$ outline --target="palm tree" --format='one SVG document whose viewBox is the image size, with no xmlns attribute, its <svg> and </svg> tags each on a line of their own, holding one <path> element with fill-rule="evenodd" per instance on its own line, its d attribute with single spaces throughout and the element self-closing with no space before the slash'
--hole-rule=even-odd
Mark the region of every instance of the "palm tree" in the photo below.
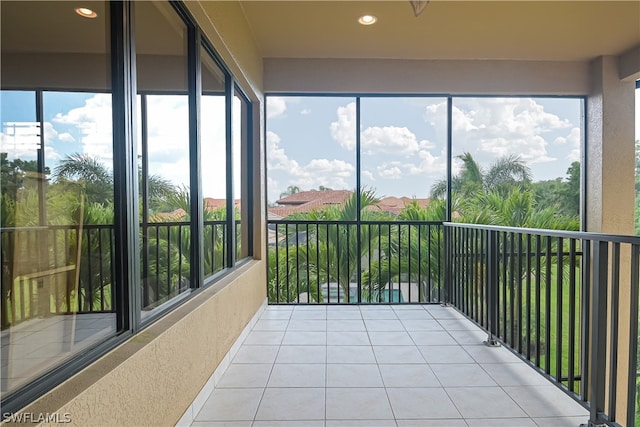
<svg viewBox="0 0 640 427">
<path fill-rule="evenodd" d="M 421 302 L 440 301 L 444 276 L 444 234 L 442 226 L 436 223 L 445 219 L 446 206 L 443 200 L 432 200 L 428 207 L 421 207 L 415 201 L 404 208 L 397 217 L 399 221 L 413 222 L 407 225 L 401 224 L 394 225 L 388 233 L 383 233 L 383 242 L 382 247 L 387 249 L 378 254 L 378 258 L 370 264 L 364 273 L 362 281 L 363 289 L 371 301 L 381 301 L 386 292 L 390 292 L 393 282 L 397 281 L 399 285 L 403 280 L 409 286 L 417 285 L 417 300 Z"/>
<path fill-rule="evenodd" d="M 301 189 L 297 186 L 293 185 L 289 185 L 286 190 L 280 194 L 280 197 L 281 199 L 286 197 L 297 193 L 301 191 Z"/>
<path fill-rule="evenodd" d="M 355 302 L 350 292 L 350 286 L 357 277 L 358 267 L 368 255 L 369 241 L 376 241 L 380 232 L 380 228 L 362 226 L 358 237 L 356 221 L 358 210 L 358 195 L 354 192 L 342 206 L 330 206 L 320 210 L 291 215 L 288 219 L 313 221 L 318 222 L 318 226 L 296 228 L 285 225 L 279 225 L 279 234 L 288 236 L 287 242 L 294 244 L 288 248 L 277 247 L 271 250 L 270 259 L 275 259 L 277 250 L 279 266 L 272 265 L 269 271 L 270 295 L 276 295 L 275 287 L 280 287 L 279 295 L 287 295 L 291 298 L 296 298 L 301 293 L 308 293 L 311 299 L 319 301 L 324 297 L 318 290 L 319 283 L 337 283 L 338 295 L 345 302 Z M 360 193 L 360 220 L 365 221 L 378 221 L 382 219 L 388 219 L 385 214 L 368 209 L 379 202 L 373 190 L 365 190 Z M 279 284 L 275 282 L 276 271 L 281 279 Z M 302 239 L 306 240 L 304 244 L 297 242 Z M 289 283 L 284 288 L 282 282 Z M 283 263 L 289 266 L 289 269 L 282 265 Z"/>
<path fill-rule="evenodd" d="M 68 183 L 74 185 L 79 185 L 88 202 L 109 202 L 113 200 L 113 174 L 98 158 L 85 154 L 74 153 L 66 156 L 54 170 L 53 179 L 59 183 Z M 177 209 L 168 202 L 171 197 L 176 195 L 178 191 L 174 185 L 168 179 L 152 174 L 147 176 L 148 195 L 148 207 L 151 212 L 155 212 L 161 209 L 170 210 Z M 138 167 L 138 181 L 142 186 L 142 168 Z"/>
<path fill-rule="evenodd" d="M 470 153 L 466 152 L 456 157 L 463 162 L 462 171 L 456 176 L 452 177 L 451 185 L 453 197 L 466 197 L 483 191 L 485 192 L 493 190 L 505 194 L 514 188 L 529 184 L 531 180 L 531 170 L 518 156 L 510 155 L 499 158 L 486 171 L 478 164 Z M 447 183 L 446 178 L 435 183 L 431 189 L 431 198 L 442 198 L 446 197 Z"/>
</svg>

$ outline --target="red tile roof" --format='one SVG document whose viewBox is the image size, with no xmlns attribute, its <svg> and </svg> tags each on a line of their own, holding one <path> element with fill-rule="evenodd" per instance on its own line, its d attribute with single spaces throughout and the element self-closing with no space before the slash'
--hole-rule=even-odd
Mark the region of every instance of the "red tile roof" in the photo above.
<svg viewBox="0 0 640 427">
<path fill-rule="evenodd" d="M 226 199 L 220 199 L 208 198 L 208 197 L 204 199 L 204 205 L 206 209 L 211 210 L 216 210 L 221 208 L 225 206 L 226 204 Z M 241 201 L 237 198 L 235 201 L 235 205 L 239 210 L 241 206 Z"/>
<path fill-rule="evenodd" d="M 415 200 L 420 207 L 425 207 L 429 205 L 430 199 L 426 198 L 411 198 L 403 196 L 399 198 L 397 197 L 391 196 L 382 199 L 374 206 L 369 206 L 368 209 L 374 211 L 389 212 L 397 215 L 408 205 L 412 204 Z"/>
<path fill-rule="evenodd" d="M 322 201 L 326 204 L 341 204 L 352 195 L 352 192 L 347 190 L 313 190 L 309 191 L 302 191 L 285 197 L 276 201 L 277 204 L 284 205 L 302 205 L 311 202 Z"/>
<path fill-rule="evenodd" d="M 322 209 L 328 206 L 334 205 L 341 206 L 352 196 L 352 192 L 347 190 L 316 190 L 299 192 L 283 198 L 276 202 L 282 206 L 269 207 L 268 211 L 283 218 L 295 213 L 304 213 Z"/>
<path fill-rule="evenodd" d="M 320 210 L 329 205 L 336 205 L 341 206 L 353 193 L 347 190 L 332 190 L 316 191 L 312 190 L 299 192 L 283 198 L 276 202 L 282 206 L 269 207 L 268 212 L 273 215 L 284 218 L 295 213 L 303 213 L 310 212 L 314 210 Z M 425 198 L 393 197 L 392 196 L 381 199 L 375 206 L 369 206 L 368 209 L 373 211 L 386 212 L 392 213 L 397 215 L 408 205 L 416 201 L 420 207 L 427 207 L 431 199 Z"/>
</svg>

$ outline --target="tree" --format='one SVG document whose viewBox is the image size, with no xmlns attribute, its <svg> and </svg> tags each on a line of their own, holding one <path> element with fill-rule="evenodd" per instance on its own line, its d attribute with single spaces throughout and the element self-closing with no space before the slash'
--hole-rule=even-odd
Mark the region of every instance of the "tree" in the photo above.
<svg viewBox="0 0 640 427">
<path fill-rule="evenodd" d="M 416 284 L 417 290 L 418 302 L 435 302 L 441 300 L 443 288 L 444 272 L 444 234 L 442 226 L 436 224 L 445 219 L 446 205 L 443 200 L 435 199 L 426 207 L 420 207 L 416 201 L 404 207 L 396 219 L 413 223 L 392 225 L 389 233 L 382 233 L 383 241 L 381 247 L 385 248 L 364 272 L 362 280 L 363 292 L 370 302 L 380 301 L 394 281 L 400 285 L 403 280 L 410 287 Z"/>
<path fill-rule="evenodd" d="M 88 202 L 108 202 L 113 200 L 113 178 L 112 173 L 98 158 L 85 154 L 74 153 L 65 157 L 54 170 L 54 179 L 59 183 L 67 183 L 80 186 Z M 179 192 L 170 181 L 160 176 L 152 174 L 147 177 L 147 186 L 148 208 L 151 213 L 175 210 L 176 208 L 167 202 Z M 143 182 L 142 169 L 138 167 L 138 180 L 140 187 Z"/>
<path fill-rule="evenodd" d="M 291 185 L 287 187 L 287 190 L 281 193 L 280 196 L 281 199 L 286 197 L 297 193 L 301 191 L 301 190 L 298 186 L 292 185 Z"/>
<path fill-rule="evenodd" d="M 24 160 L 20 159 L 8 160 L 8 153 L 0 153 L 0 182 L 1 186 L 0 203 L 0 218 L 2 227 L 38 225 L 39 219 L 39 197 L 38 184 L 44 180 L 44 186 L 48 185 L 47 178 L 51 170 L 46 166 L 43 175 L 38 172 L 37 162 L 33 160 Z"/>
<path fill-rule="evenodd" d="M 486 172 L 475 160 L 470 153 L 466 152 L 456 157 L 463 162 L 462 171 L 451 179 L 452 196 L 464 198 L 479 192 L 494 190 L 506 195 L 512 188 L 517 188 L 531 183 L 531 169 L 517 156 L 509 155 L 497 159 Z M 431 189 L 431 198 L 442 198 L 446 197 L 447 183 L 446 178 L 435 183 Z"/>
<path fill-rule="evenodd" d="M 0 180 L 2 187 L 2 195 L 6 194 L 14 197 L 18 190 L 24 188 L 25 180 L 31 178 L 36 177 L 39 173 L 36 160 L 24 160 L 20 159 L 8 160 L 8 153 L 0 153 L 0 165 L 1 171 Z M 44 177 L 39 177 L 45 179 L 50 173 L 49 167 L 45 167 L 44 172 Z"/>
<path fill-rule="evenodd" d="M 107 169 L 105 165 L 96 158 L 86 154 L 73 153 L 67 156 L 59 162 L 58 166 L 54 169 L 53 178 L 59 183 L 68 183 L 72 185 L 80 186 L 82 192 L 89 202 L 113 201 L 113 180 L 111 172 Z"/>
<path fill-rule="evenodd" d="M 567 170 L 567 175 L 564 180 L 559 177 L 554 180 L 541 181 L 530 184 L 535 194 L 535 200 L 537 205 L 544 208 L 551 207 L 556 209 L 564 215 L 575 216 L 579 215 L 580 211 L 580 197 L 581 167 L 579 162 L 573 162 Z"/>
<path fill-rule="evenodd" d="M 351 301 L 350 285 L 357 277 L 358 265 L 367 254 L 368 246 L 367 242 L 376 240 L 381 229 L 373 227 L 362 227 L 359 237 L 357 233 L 357 227 L 353 222 L 358 218 L 357 194 L 355 191 L 342 206 L 330 206 L 320 210 L 292 215 L 286 219 L 316 221 L 323 226 L 301 229 L 277 224 L 279 235 L 288 235 L 285 241 L 297 247 L 288 251 L 286 247 L 277 247 L 272 250 L 271 258 L 278 252 L 278 265 L 274 264 L 269 267 L 269 295 L 276 295 L 276 286 L 280 296 L 288 297 L 290 301 L 297 298 L 300 293 L 308 293 L 310 298 L 320 300 L 322 294 L 317 291 L 319 283 L 337 283 L 340 297 L 346 302 Z M 378 199 L 372 189 L 360 192 L 360 218 L 364 221 L 387 220 L 387 215 L 367 208 L 377 203 Z M 277 271 L 281 281 L 277 284 L 274 276 Z M 328 221 L 326 226 L 321 223 Z M 304 240 L 305 244 L 298 243 Z"/>
</svg>

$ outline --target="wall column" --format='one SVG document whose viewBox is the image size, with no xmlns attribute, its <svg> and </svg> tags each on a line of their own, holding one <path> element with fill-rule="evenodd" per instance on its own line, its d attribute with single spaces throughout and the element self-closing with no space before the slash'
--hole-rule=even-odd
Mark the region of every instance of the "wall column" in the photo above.
<svg viewBox="0 0 640 427">
<path fill-rule="evenodd" d="M 634 233 L 635 169 L 635 131 L 634 110 L 635 84 L 632 78 L 620 80 L 618 57 L 606 56 L 591 61 L 589 70 L 590 86 L 586 109 L 587 136 L 585 145 L 586 163 L 585 173 L 586 183 L 586 231 L 610 234 L 623 234 L 630 235 Z M 626 416 L 628 382 L 630 378 L 626 363 L 630 351 L 635 354 L 636 349 L 630 349 L 629 340 L 630 310 L 629 306 L 630 290 L 630 252 L 622 250 L 620 262 L 620 280 L 618 324 L 619 328 L 619 338 L 617 343 L 618 357 L 618 365 L 615 420 L 624 426 Z M 611 317 L 605 320 L 608 331 L 611 324 Z M 611 300 L 611 283 L 609 283 L 608 304 Z M 608 281 L 611 281 L 611 269 L 608 270 Z M 630 379 L 635 383 L 635 372 Z M 606 408 L 607 412 L 611 413 L 611 408 Z"/>
<path fill-rule="evenodd" d="M 590 91 L 587 102 L 587 137 L 585 150 L 587 158 L 586 177 L 586 195 L 587 199 L 586 218 L 586 231 L 616 234 L 634 234 L 634 131 L 634 97 L 635 85 L 634 81 L 620 81 L 619 77 L 617 57 L 608 56 L 595 59 L 590 65 Z"/>
</svg>

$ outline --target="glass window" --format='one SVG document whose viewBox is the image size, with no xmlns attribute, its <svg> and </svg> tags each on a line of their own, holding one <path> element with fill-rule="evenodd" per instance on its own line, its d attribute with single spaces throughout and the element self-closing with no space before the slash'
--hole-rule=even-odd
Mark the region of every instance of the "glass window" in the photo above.
<svg viewBox="0 0 640 427">
<path fill-rule="evenodd" d="M 248 192 L 248 179 L 250 159 L 249 146 L 250 148 L 249 121 L 249 105 L 247 100 L 236 93 L 233 100 L 232 113 L 233 122 L 232 127 L 232 148 L 233 182 L 234 211 L 236 234 L 236 256 L 237 260 L 241 260 L 251 254 L 249 238 L 249 231 L 248 227 L 251 223 L 250 218 L 250 198 Z"/>
<path fill-rule="evenodd" d="M 267 156 L 269 217 L 273 219 L 314 215 L 327 219 L 338 219 L 340 209 L 349 198 L 353 196 L 356 186 L 356 99 L 349 97 L 286 97 L 268 96 L 267 101 Z M 349 219 L 355 219 L 355 215 L 348 214 Z"/>
<path fill-rule="evenodd" d="M 110 89 L 109 9 L 105 2 L 91 2 L 91 8 L 98 14 L 94 20 L 75 15 L 71 2 L 1 2 L 2 47 L 1 134 L 2 277 L 1 312 L 2 319 L 1 392 L 4 398 L 73 356 L 95 345 L 116 332 L 114 267 L 112 100 Z"/>
<path fill-rule="evenodd" d="M 225 77 L 222 71 L 206 49 L 201 48 L 202 97 L 201 102 L 201 150 L 202 192 L 204 199 L 203 257 L 205 278 L 225 268 L 226 251 L 225 239 L 228 234 L 227 229 L 226 215 L 227 199 L 226 138 L 226 114 Z"/>
<path fill-rule="evenodd" d="M 361 98 L 361 128 L 360 132 L 361 160 L 361 183 L 363 190 L 373 192 L 377 201 L 368 209 L 376 220 L 385 219 L 393 220 L 401 219 L 444 220 L 442 202 L 430 200 L 431 189 L 436 185 L 441 185 L 447 166 L 447 115 L 446 110 L 447 100 L 442 98 L 400 97 L 369 98 Z"/>
<path fill-rule="evenodd" d="M 191 234 L 190 229 L 190 199 L 189 124 L 187 82 L 188 71 L 187 50 L 187 27 L 168 2 L 135 2 L 137 86 L 140 94 L 139 122 L 140 136 L 138 147 L 139 156 L 141 211 L 141 285 L 143 317 L 146 313 L 190 289 Z"/>
<path fill-rule="evenodd" d="M 458 221 L 533 228 L 580 229 L 581 149 L 584 136 L 582 130 L 582 100 L 562 98 L 492 98 L 453 98 L 453 166 L 452 187 L 453 219 Z"/>
</svg>

